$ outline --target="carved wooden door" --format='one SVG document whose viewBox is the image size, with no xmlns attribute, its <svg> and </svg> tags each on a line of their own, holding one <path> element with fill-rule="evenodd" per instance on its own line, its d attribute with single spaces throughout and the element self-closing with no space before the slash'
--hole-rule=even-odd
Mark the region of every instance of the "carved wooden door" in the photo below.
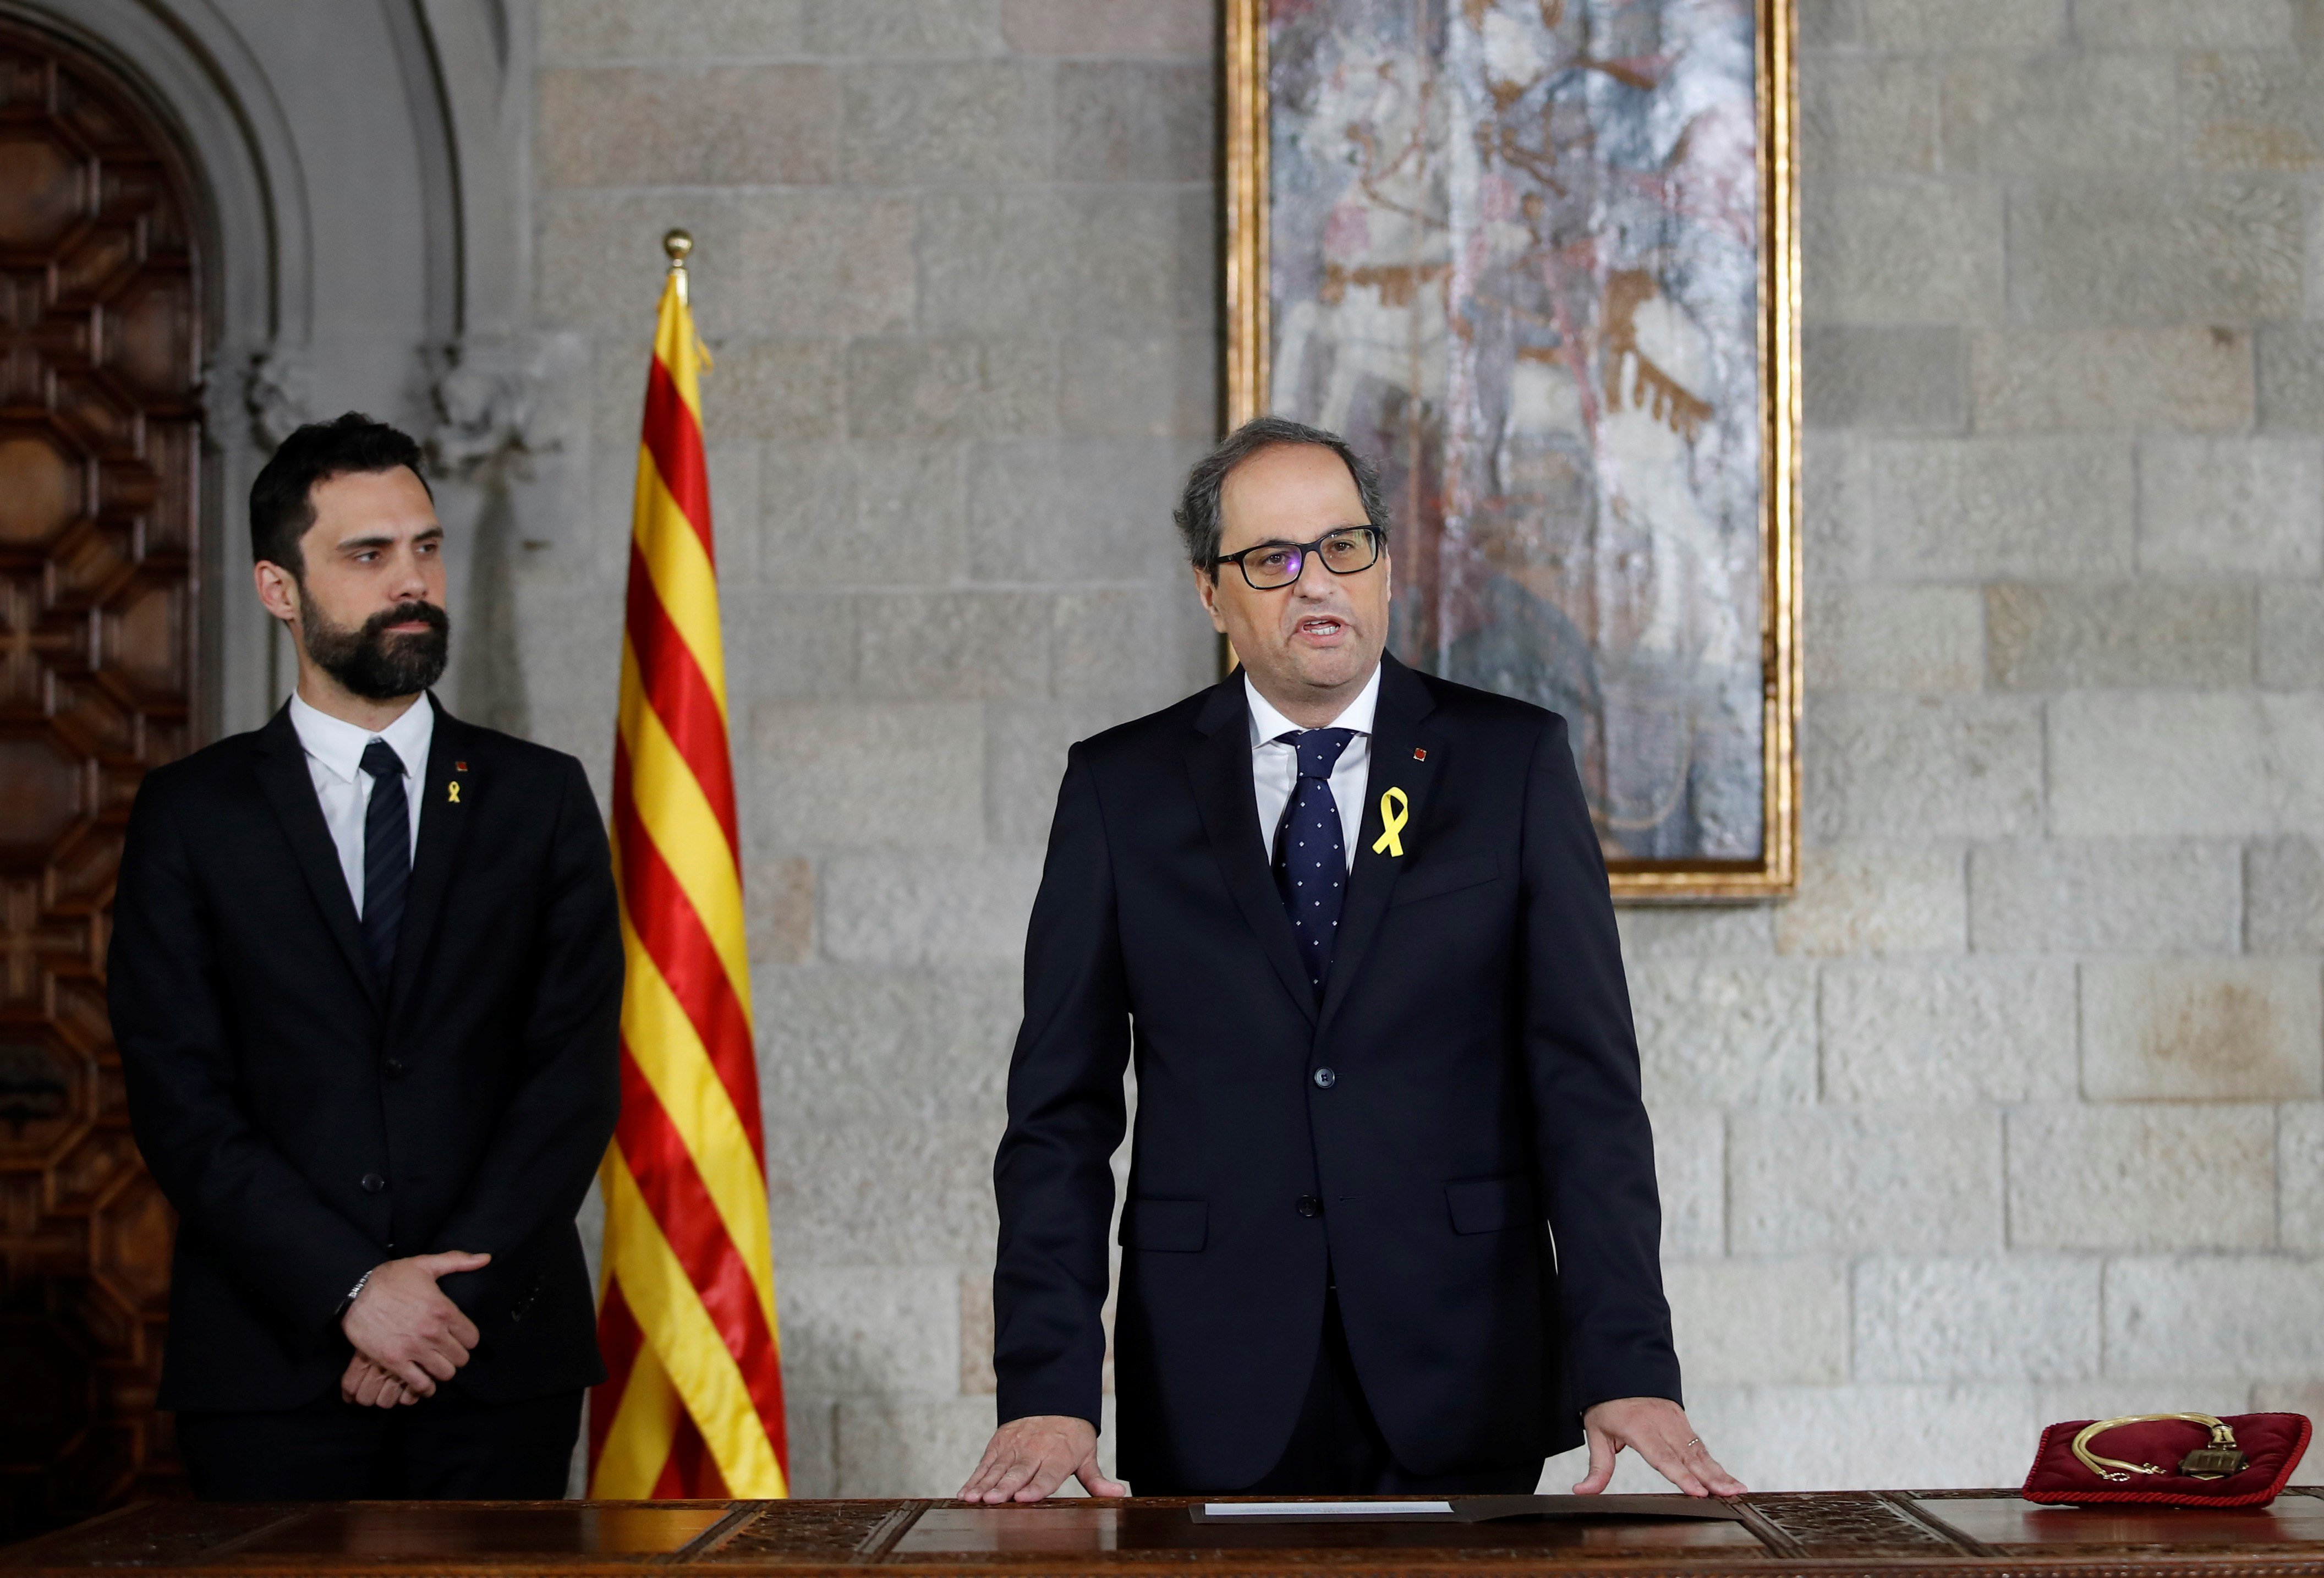
<svg viewBox="0 0 2324 1578">
<path fill-rule="evenodd" d="M 153 1410 L 173 1217 L 143 1167 L 128 1130 L 103 991 L 110 908 L 123 827 L 142 772 L 188 750 L 194 719 L 200 313 L 189 184 L 182 168 L 128 91 L 94 62 L 41 33 L 0 23 L 0 1539 L 175 1486 L 173 1458 Z"/>
</svg>

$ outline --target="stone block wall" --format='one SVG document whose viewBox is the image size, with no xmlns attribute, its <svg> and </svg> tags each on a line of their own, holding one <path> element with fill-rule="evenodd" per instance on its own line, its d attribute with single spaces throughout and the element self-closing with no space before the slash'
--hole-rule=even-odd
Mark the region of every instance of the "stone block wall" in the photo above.
<svg viewBox="0 0 2324 1578">
<path fill-rule="evenodd" d="M 800 1494 L 931 1493 L 955 1488 L 991 1426 L 989 1272 L 996 1228 L 989 1173 L 1018 1008 L 1021 939 L 1067 744 L 1195 689 L 1214 673 L 1215 641 L 1180 568 L 1167 508 L 1217 421 L 1213 23 L 1210 0 L 539 0 L 533 202 L 541 326 L 587 337 L 595 382 L 591 515 L 566 543 L 529 555 L 517 584 L 533 732 L 581 755 L 605 788 L 641 404 L 666 227 L 694 232 L 694 302 L 715 363 L 703 393 L 720 563 L 794 1472 Z"/>
<path fill-rule="evenodd" d="M 2015 1482 L 2042 1422 L 2100 1413 L 2324 1405 L 2324 1264 L 2311 1223 L 2324 1181 L 2312 1136 L 2324 1117 L 2324 651 L 2317 646 L 2324 532 L 2324 411 L 2317 373 L 2324 6 L 2278 0 L 1804 0 L 1802 9 L 1807 660 L 1803 887 L 1773 913 L 1626 916 L 1657 1116 L 1709 1106 L 1692 1124 L 1726 1147 L 1682 1218 L 1724 1223 L 1670 1257 L 1683 1347 L 1696 1350 L 1697 1421 L 1746 1477 L 1770 1485 Z"/>
<path fill-rule="evenodd" d="M 1784 907 L 1626 911 L 1624 927 L 1666 1199 L 1665 1262 L 1696 1421 L 1722 1458 L 1759 1488 L 2015 1482 L 2043 1421 L 2104 1412 L 2324 1405 L 2324 5 L 2300 0 L 1802 0 L 1806 434 L 1805 880 Z M 945 1493 L 990 1429 L 990 1181 L 1024 924 L 1065 744 L 1204 684 L 1215 651 L 1175 558 L 1167 505 L 1217 420 L 1214 0 L 537 0 L 533 227 L 541 326 L 586 337 L 594 375 L 590 514 L 518 568 L 525 706 L 539 736 L 582 754 L 604 787 L 640 398 L 664 227 L 692 228 L 725 614 L 795 1472 L 802 1494 Z"/>
</svg>

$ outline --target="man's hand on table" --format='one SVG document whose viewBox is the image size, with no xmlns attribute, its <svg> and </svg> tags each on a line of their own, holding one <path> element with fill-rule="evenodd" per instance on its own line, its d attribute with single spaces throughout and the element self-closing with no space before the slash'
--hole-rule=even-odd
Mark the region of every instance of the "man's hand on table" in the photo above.
<svg viewBox="0 0 2324 1578">
<path fill-rule="evenodd" d="M 490 1255 L 448 1251 L 385 1262 L 374 1269 L 340 1320 L 343 1331 L 355 1350 L 357 1362 L 364 1360 L 416 1398 L 433 1396 L 438 1382 L 448 1380 L 468 1359 L 480 1336 L 473 1323 L 436 1285 L 442 1276 L 480 1269 L 490 1262 Z M 342 1395 L 357 1401 L 364 1380 L 353 1363 L 342 1380 Z"/>
<path fill-rule="evenodd" d="M 1658 1397 L 1611 1399 L 1594 1406 L 1583 1416 L 1590 1459 L 1587 1476 L 1572 1489 L 1576 1495 L 1601 1494 L 1610 1481 L 1619 1450 L 1632 1448 L 1671 1483 L 1692 1497 L 1744 1494 L 1746 1488 L 1711 1457 L 1677 1403 Z"/>
<path fill-rule="evenodd" d="M 1106 1477 L 1096 1462 L 1097 1432 L 1090 1421 L 1065 1416 L 1032 1416 L 1002 1424 L 991 1439 L 982 1459 L 958 1493 L 958 1500 L 972 1502 L 1041 1501 L 1071 1477 L 1076 1478 L 1093 1497 L 1122 1497 L 1130 1493 L 1128 1485 Z"/>
</svg>

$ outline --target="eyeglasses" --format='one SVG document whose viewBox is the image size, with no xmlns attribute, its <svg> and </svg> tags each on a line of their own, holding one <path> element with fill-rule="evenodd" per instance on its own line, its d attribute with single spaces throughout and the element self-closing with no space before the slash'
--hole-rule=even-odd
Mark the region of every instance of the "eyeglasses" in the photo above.
<svg viewBox="0 0 2324 1578">
<path fill-rule="evenodd" d="M 1302 544 L 1271 541 L 1213 559 L 1214 566 L 1236 563 L 1249 585 L 1255 590 L 1277 589 L 1293 584 L 1302 576 L 1307 553 L 1316 552 L 1323 566 L 1333 574 L 1347 575 L 1365 571 L 1378 561 L 1387 533 L 1374 525 L 1339 528 L 1314 540 Z"/>
</svg>

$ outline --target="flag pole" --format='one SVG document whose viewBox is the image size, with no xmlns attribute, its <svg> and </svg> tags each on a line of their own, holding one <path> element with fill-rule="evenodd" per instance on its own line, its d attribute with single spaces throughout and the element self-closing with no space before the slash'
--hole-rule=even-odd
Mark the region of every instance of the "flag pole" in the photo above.
<svg viewBox="0 0 2324 1578">
<path fill-rule="evenodd" d="M 687 301 L 691 235 L 674 228 L 661 239 L 669 263 L 658 313 L 642 416 L 614 748 L 611 829 L 624 949 L 620 1120 L 600 1174 L 607 1217 L 597 1338 L 609 1376 L 591 1395 L 590 1493 L 599 1499 L 779 1497 L 788 1493 L 788 1454 L 740 855 L 707 461 L 697 373 L 707 367 Z"/>
</svg>

